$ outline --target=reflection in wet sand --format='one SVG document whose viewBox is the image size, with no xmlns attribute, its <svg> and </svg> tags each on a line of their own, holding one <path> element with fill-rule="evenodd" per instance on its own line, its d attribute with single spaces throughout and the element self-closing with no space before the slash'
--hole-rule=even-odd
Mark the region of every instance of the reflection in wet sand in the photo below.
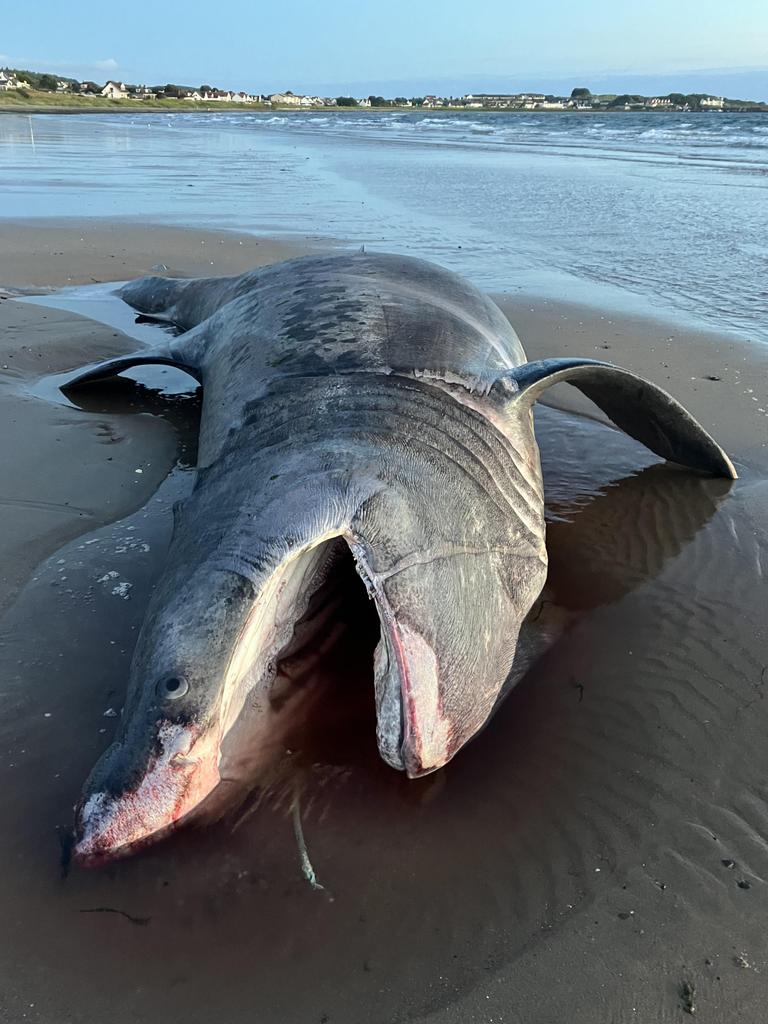
<svg viewBox="0 0 768 1024">
<path fill-rule="evenodd" d="M 736 927 L 759 934 L 762 918 L 720 862 L 732 857 L 741 880 L 755 883 L 768 875 L 768 856 L 754 837 L 766 833 L 762 749 L 766 712 L 751 635 L 764 627 L 757 603 L 761 544 L 754 508 L 766 494 L 746 476 L 723 503 L 724 485 L 651 462 L 639 446 L 604 426 L 543 408 L 537 418 L 548 494 L 551 601 L 568 610 L 565 633 L 506 700 L 485 732 L 444 770 L 421 781 L 408 781 L 380 762 L 374 738 L 370 653 L 375 637 L 356 617 L 362 605 L 356 577 L 343 573 L 340 609 L 353 628 L 328 654 L 327 697 L 275 767 L 275 785 L 228 822 L 183 833 L 136 858 L 93 872 L 77 870 L 59 878 L 57 834 L 67 829 L 81 782 L 112 735 L 139 623 L 169 538 L 172 503 L 189 490 L 190 451 L 143 510 L 70 543 L 45 562 L 2 622 L 2 808 L 5 917 L 16 938 L 8 957 L 19 992 L 33 993 L 39 1019 L 104 1020 L 118 1004 L 122 1020 L 249 1023 L 258 1020 L 358 1022 L 362 1005 L 369 1020 L 389 1023 L 443 1010 L 448 1021 L 458 1000 L 496 974 L 578 930 L 584 939 L 606 916 L 634 929 L 640 951 L 645 913 L 664 923 L 678 891 L 687 895 L 674 927 L 694 929 L 701 913 L 718 913 L 726 944 Z M 314 893 L 302 879 L 288 808 L 298 785 L 302 792 L 305 836 L 324 891 Z M 187 439 L 195 433 L 193 405 L 139 392 L 165 410 Z M 21 1005 L 0 1003 L 6 1020 L 20 1019 Z M 136 406 L 136 389 L 126 384 L 126 410 Z"/>
</svg>

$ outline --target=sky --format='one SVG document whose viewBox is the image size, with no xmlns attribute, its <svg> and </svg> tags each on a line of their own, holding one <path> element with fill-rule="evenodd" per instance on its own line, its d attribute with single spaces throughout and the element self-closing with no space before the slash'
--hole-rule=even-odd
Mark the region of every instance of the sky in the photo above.
<svg viewBox="0 0 768 1024">
<path fill-rule="evenodd" d="M 5 4 L 0 25 L 0 64 L 100 81 L 113 78 L 133 83 L 206 85 L 260 92 L 280 91 L 395 95 L 434 92 L 459 95 L 467 91 L 565 90 L 577 85 L 600 91 L 710 91 L 743 98 L 768 99 L 768 0 L 650 0 L 626 6 L 621 0 L 549 0 L 539 4 L 494 0 L 388 0 L 374 4 L 363 0 L 291 0 L 291 5 L 270 0 L 162 0 L 158 3 L 111 5 L 100 0 L 38 0 Z"/>
</svg>

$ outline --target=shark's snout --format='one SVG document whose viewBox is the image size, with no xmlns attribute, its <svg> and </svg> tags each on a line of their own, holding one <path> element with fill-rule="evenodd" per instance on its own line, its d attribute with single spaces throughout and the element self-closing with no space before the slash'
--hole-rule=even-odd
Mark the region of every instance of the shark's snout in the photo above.
<svg viewBox="0 0 768 1024">
<path fill-rule="evenodd" d="M 121 762 L 119 745 L 110 749 L 94 769 L 76 811 L 76 829 L 73 859 L 80 864 L 91 866 L 121 857 L 169 832 L 210 794 L 220 781 L 217 764 L 217 744 L 195 727 L 166 722 L 159 727 L 156 747 L 143 769 L 129 769 Z"/>
</svg>

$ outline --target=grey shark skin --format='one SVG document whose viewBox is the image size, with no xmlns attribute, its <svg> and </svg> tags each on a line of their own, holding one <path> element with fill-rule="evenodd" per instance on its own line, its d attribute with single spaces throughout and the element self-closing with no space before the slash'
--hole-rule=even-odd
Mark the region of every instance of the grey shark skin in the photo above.
<svg viewBox="0 0 768 1024">
<path fill-rule="evenodd" d="M 331 573 L 341 544 L 350 550 L 380 619 L 380 638 L 374 658 L 378 746 L 384 760 L 414 778 L 441 767 L 485 724 L 513 667 L 522 625 L 544 585 L 547 569 L 542 480 L 531 409 L 536 398 L 553 383 L 566 380 L 584 392 L 622 428 L 661 456 L 701 472 L 735 478 L 732 462 L 705 431 L 670 395 L 626 370 L 588 359 L 557 359 L 528 363 L 516 333 L 495 304 L 461 277 L 420 260 L 392 255 L 360 253 L 299 258 L 231 278 L 179 281 L 149 277 L 123 287 L 121 298 L 145 315 L 176 324 L 184 333 L 149 349 L 90 368 L 67 384 L 69 389 L 112 376 L 138 363 L 166 362 L 186 369 L 204 384 L 197 481 L 193 492 L 177 511 L 167 565 L 150 603 L 132 662 L 128 695 L 118 736 L 87 779 L 77 813 L 75 856 L 91 864 L 127 853 L 214 805 L 227 780 L 257 779 L 294 717 L 311 713 L 311 670 L 328 623 L 313 628 L 309 609 Z M 300 620 L 303 629 L 301 686 L 286 668 Z"/>
</svg>

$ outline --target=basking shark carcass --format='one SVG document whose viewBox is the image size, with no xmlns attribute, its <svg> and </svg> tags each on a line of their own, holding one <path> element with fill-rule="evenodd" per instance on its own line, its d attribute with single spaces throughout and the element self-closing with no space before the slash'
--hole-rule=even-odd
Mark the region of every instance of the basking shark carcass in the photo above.
<svg viewBox="0 0 768 1024">
<path fill-rule="evenodd" d="M 665 391 L 625 369 L 587 358 L 527 360 L 517 335 L 495 303 L 459 276 L 418 259 L 364 252 L 303 257 L 232 277 L 200 280 L 140 279 L 120 289 L 122 299 L 144 316 L 176 326 L 180 335 L 159 332 L 158 346 L 92 366 L 68 382 L 68 390 L 111 377 L 144 362 L 180 366 L 204 385 L 196 485 L 177 510 L 167 564 L 149 605 L 133 658 L 127 698 L 117 738 L 89 774 L 77 812 L 75 857 L 96 864 L 155 840 L 215 801 L 223 780 L 251 779 L 284 739 L 287 723 L 311 709 L 313 670 L 331 626 L 322 596 L 341 552 L 349 552 L 378 614 L 380 634 L 373 663 L 379 752 L 389 765 L 415 778 L 442 767 L 484 726 L 504 690 L 521 675 L 530 654 L 524 623 L 544 584 L 547 571 L 542 480 L 531 407 L 549 386 L 566 380 L 598 405 L 616 425 L 663 458 L 703 473 L 735 478 L 731 460 L 695 419 Z"/>
</svg>

